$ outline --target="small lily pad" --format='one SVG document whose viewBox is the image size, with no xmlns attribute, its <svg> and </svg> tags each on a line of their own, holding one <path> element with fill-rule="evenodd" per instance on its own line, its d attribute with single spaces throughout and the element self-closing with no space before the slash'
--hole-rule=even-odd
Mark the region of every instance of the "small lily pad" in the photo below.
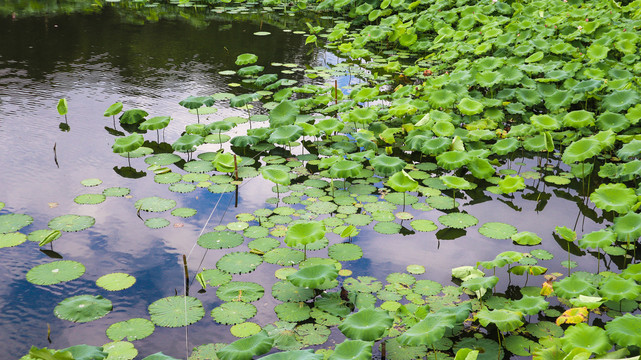
<svg viewBox="0 0 641 360">
<path fill-rule="evenodd" d="M 458 229 L 464 229 L 475 225 L 478 223 L 478 219 L 471 215 L 463 213 L 452 213 L 444 215 L 439 217 L 439 222 L 448 227 Z"/>
<path fill-rule="evenodd" d="M 103 195 L 107 196 L 108 197 L 123 197 L 130 194 L 130 189 L 122 187 L 111 187 L 104 190 L 103 191 Z"/>
<path fill-rule="evenodd" d="M 251 322 L 243 322 L 245 323 L 236 324 L 230 328 L 230 332 L 235 336 L 241 338 L 245 338 L 259 333 L 262 329 L 258 324 Z"/>
<path fill-rule="evenodd" d="M 154 212 L 163 212 L 168 210 L 176 206 L 176 202 L 174 200 L 161 198 L 159 197 L 153 196 L 138 200 L 134 205 L 136 209 L 139 209 L 143 211 Z"/>
<path fill-rule="evenodd" d="M 110 274 L 104 275 L 96 280 L 96 285 L 105 289 L 109 291 L 117 291 L 126 289 L 132 286 L 136 282 L 136 278 L 131 275 L 124 273 L 112 273 Z"/>
<path fill-rule="evenodd" d="M 89 322 L 103 317 L 111 311 L 113 307 L 111 301 L 100 296 L 84 295 L 70 297 L 65 299 L 54 308 L 54 314 L 61 319 L 80 323 Z"/>
<path fill-rule="evenodd" d="M 513 235 L 517 233 L 517 229 L 513 226 L 508 224 L 497 222 L 489 222 L 482 225 L 478 230 L 481 234 L 487 237 L 494 239 L 509 239 Z"/>
<path fill-rule="evenodd" d="M 51 285 L 76 279 L 83 275 L 86 269 L 84 265 L 78 262 L 69 260 L 61 260 L 36 266 L 27 272 L 26 279 L 31 283 L 38 285 Z"/>
<path fill-rule="evenodd" d="M 104 194 L 83 194 L 74 198 L 74 202 L 78 204 L 88 204 L 90 205 L 97 204 L 101 203 L 105 201 L 106 197 Z"/>
<path fill-rule="evenodd" d="M 103 183 L 102 180 L 95 178 L 89 178 L 91 179 L 86 179 L 81 181 L 81 184 L 86 187 L 92 187 L 97 186 Z"/>
<path fill-rule="evenodd" d="M 193 216 L 197 213 L 197 210 L 192 208 L 177 208 L 173 210 L 172 209 L 171 215 L 183 218 L 187 218 Z"/>
<path fill-rule="evenodd" d="M 300 263 L 304 258 L 304 253 L 300 251 L 292 249 L 286 248 L 276 248 L 264 254 L 263 258 L 265 262 L 278 265 L 285 266 L 291 266 Z"/>
<path fill-rule="evenodd" d="M 27 240 L 27 235 L 17 232 L 13 232 L 15 233 L 10 233 L 0 234 L 0 248 L 13 247 L 19 245 L 23 243 Z"/>
<path fill-rule="evenodd" d="M 119 341 L 126 338 L 127 341 L 139 340 L 147 337 L 153 333 L 155 329 L 155 325 L 150 320 L 142 318 L 133 318 L 128 320 L 115 323 L 109 326 L 109 328 L 105 331 L 108 338 L 114 341 Z"/>
<path fill-rule="evenodd" d="M 217 268 L 230 274 L 242 274 L 249 273 L 255 270 L 263 261 L 262 256 L 248 252 L 234 252 L 224 255 L 216 264 Z"/>
<path fill-rule="evenodd" d="M 433 221 L 429 220 L 421 219 L 416 219 L 418 220 L 413 220 L 410 224 L 414 230 L 422 232 L 428 232 L 437 230 L 438 228 Z"/>
<path fill-rule="evenodd" d="M 341 243 L 339 244 L 335 244 L 329 247 L 328 251 L 329 257 L 335 260 L 340 261 L 351 261 L 360 259 L 364 255 L 361 247 L 355 244 L 347 243 Z"/>
<path fill-rule="evenodd" d="M 408 265 L 406 269 L 410 274 L 421 274 L 425 273 L 426 270 L 424 266 L 415 264 L 411 264 L 413 265 Z"/>
<path fill-rule="evenodd" d="M 285 302 L 287 303 L 282 303 L 275 306 L 274 310 L 279 319 L 290 322 L 299 322 L 304 321 L 310 318 L 310 307 L 306 303 L 302 302 Z"/>
<path fill-rule="evenodd" d="M 215 249 L 232 248 L 241 245 L 244 241 L 243 235 L 230 231 L 214 231 L 205 233 L 199 237 L 197 243 L 202 247 L 209 249 Z"/>
<path fill-rule="evenodd" d="M 166 219 L 158 217 L 152 217 L 154 218 L 149 218 L 144 221 L 144 224 L 148 227 L 152 229 L 158 229 L 166 227 L 170 225 L 170 221 Z"/>
<path fill-rule="evenodd" d="M 398 234 L 400 231 L 402 227 L 401 225 L 393 222 L 380 222 L 376 224 L 375 224 L 373 229 L 378 233 L 391 235 L 392 234 Z"/>
<path fill-rule="evenodd" d="M 85 216 L 69 214 L 57 217 L 51 220 L 48 225 L 51 229 L 56 230 L 68 232 L 75 232 L 84 230 L 94 225 L 96 219 L 90 216 Z"/>
</svg>

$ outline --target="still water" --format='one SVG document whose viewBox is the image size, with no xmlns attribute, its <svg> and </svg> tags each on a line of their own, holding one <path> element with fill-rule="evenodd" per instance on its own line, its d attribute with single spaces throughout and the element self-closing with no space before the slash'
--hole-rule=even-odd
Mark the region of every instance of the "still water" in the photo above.
<svg viewBox="0 0 641 360">
<path fill-rule="evenodd" d="M 202 268 L 212 268 L 225 251 L 205 251 L 194 244 L 202 231 L 234 220 L 235 214 L 267 207 L 271 185 L 259 177 L 246 180 L 240 190 L 236 208 L 233 193 L 213 194 L 203 188 L 187 194 L 171 193 L 165 185 L 155 183 L 142 159 L 131 159 L 131 170 L 126 159 L 110 151 L 116 135 L 111 118 L 101 116 L 107 106 L 121 100 L 127 109 L 141 108 L 153 116 L 172 116 L 172 122 L 162 135 L 156 151 L 165 151 L 196 118 L 177 103 L 190 95 L 209 95 L 220 92 L 240 94 L 245 91 L 227 85 L 240 79 L 219 75 L 220 71 L 238 68 L 233 62 L 240 53 L 254 52 L 267 73 L 278 73 L 284 69 L 271 63 L 294 63 L 301 67 L 285 77 L 308 83 L 301 70 L 305 65 L 324 66 L 329 55 L 305 47 L 305 35 L 286 32 L 253 15 L 250 20 L 215 18 L 190 23 L 179 16 L 141 24 L 110 8 L 86 13 L 39 16 L 6 16 L 0 19 L 0 151 L 0 200 L 6 204 L 0 214 L 23 213 L 32 216 L 35 222 L 20 231 L 24 233 L 46 228 L 49 219 L 66 214 L 91 215 L 97 223 L 86 231 L 65 234 L 53 244 L 53 251 L 42 252 L 33 241 L 0 251 L 0 348 L 7 358 L 19 358 L 32 346 L 58 348 L 85 343 L 98 346 L 110 341 L 104 333 L 108 325 L 135 317 L 149 318 L 147 307 L 151 302 L 183 291 L 182 254 L 188 255 L 191 276 Z M 344 264 L 357 276 L 368 275 L 383 278 L 391 272 L 402 272 L 409 264 L 422 264 L 428 269 L 424 277 L 451 285 L 450 268 L 492 259 L 500 250 L 526 251 L 508 241 L 483 238 L 474 227 L 452 241 L 438 239 L 432 232 L 381 237 L 368 226 L 353 240 L 365 251 L 362 259 Z M 534 231 L 544 239 L 543 247 L 558 256 L 540 264 L 559 271 L 566 250 L 551 237 L 555 226 L 577 227 L 578 233 L 596 230 L 605 219 L 584 207 L 587 219 L 576 205 L 584 203 L 577 189 L 552 188 L 537 180 L 528 180 L 527 199 L 469 192 L 461 208 L 479 219 L 479 225 L 491 221 L 509 222 L 521 231 Z M 153 335 L 135 343 L 141 358 L 157 351 L 179 358 L 186 358 L 186 350 L 205 343 L 234 341 L 226 326 L 215 324 L 207 313 L 221 303 L 212 290 L 201 294 L 191 293 L 205 304 L 206 317 L 186 330 L 157 327 Z M 114 310 L 102 319 L 78 325 L 55 317 L 52 309 L 64 298 L 82 294 L 101 295 L 113 301 Z M 172 225 L 160 230 L 148 229 L 136 215 L 134 201 L 151 195 L 177 200 L 178 206 L 198 209 L 198 215 L 187 219 L 167 216 Z M 25 273 L 34 266 L 52 261 L 51 255 L 81 262 L 88 268 L 81 278 L 54 286 L 36 286 L 25 281 Z M 234 275 L 234 280 L 255 281 L 266 287 L 266 295 L 256 303 L 258 315 L 252 320 L 263 326 L 278 319 L 271 309 L 278 302 L 269 295 L 277 266 L 264 263 L 252 274 Z M 130 187 L 132 198 L 109 198 L 100 205 L 77 205 L 72 199 L 83 193 L 98 193 L 110 186 Z M 109 292 L 96 286 L 95 279 L 112 272 L 125 272 L 137 277 L 136 285 L 123 291 Z M 218 101 L 219 112 L 201 117 L 204 123 L 246 114 Z M 65 132 L 64 118 L 55 111 L 57 100 L 64 97 L 69 101 L 68 128 Z M 582 257 L 577 270 L 597 268 L 595 256 Z M 97 188 L 85 188 L 80 181 L 97 177 L 104 182 Z M 436 222 L 443 213 L 436 210 L 421 215 Z M 290 19 L 286 18 L 280 23 L 293 29 L 305 29 Z M 231 137 L 243 134 L 247 127 L 241 125 L 228 133 Z M 198 151 L 217 151 L 219 145 L 202 145 Z M 535 160 L 524 160 L 523 171 L 536 164 Z M 144 136 L 147 141 L 157 140 L 153 131 Z M 339 236 L 329 234 L 330 243 L 340 242 Z M 537 193 L 549 198 L 543 207 Z M 254 36 L 257 31 L 271 32 L 269 36 Z M 51 345 L 47 340 L 47 325 L 51 327 Z M 584 253 L 576 247 L 572 260 Z"/>
</svg>

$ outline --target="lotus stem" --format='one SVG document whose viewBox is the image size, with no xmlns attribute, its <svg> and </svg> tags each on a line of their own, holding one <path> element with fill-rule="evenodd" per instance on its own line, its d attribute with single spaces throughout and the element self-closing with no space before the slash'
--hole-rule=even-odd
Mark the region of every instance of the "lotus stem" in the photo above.
<svg viewBox="0 0 641 360">
<path fill-rule="evenodd" d="M 568 242 L 568 265 L 567 263 L 568 267 L 568 275 L 569 277 L 571 272 L 570 253 L 570 242 Z"/>
<path fill-rule="evenodd" d="M 159 143 L 160 142 L 159 139 L 159 130 L 157 130 L 157 142 Z M 115 128 L 115 125 L 114 126 Z"/>
<path fill-rule="evenodd" d="M 197 118 L 198 123 L 200 123 L 199 118 L 199 112 L 198 108 L 196 108 Z"/>
<path fill-rule="evenodd" d="M 131 167 L 130 158 L 130 154 L 131 153 L 127 152 L 127 155 L 129 167 Z"/>
<path fill-rule="evenodd" d="M 112 115 L 113 123 L 114 130 L 116 128 L 115 117 L 115 115 Z"/>
<path fill-rule="evenodd" d="M 434 360 L 437 360 L 437 353 L 435 347 L 434 343 L 433 345 L 432 343 L 432 347 L 434 354 Z"/>
</svg>

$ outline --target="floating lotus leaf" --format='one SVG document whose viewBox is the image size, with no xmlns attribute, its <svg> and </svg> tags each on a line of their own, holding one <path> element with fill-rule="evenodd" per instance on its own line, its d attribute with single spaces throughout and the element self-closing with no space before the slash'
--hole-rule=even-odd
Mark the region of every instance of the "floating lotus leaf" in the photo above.
<svg viewBox="0 0 641 360">
<path fill-rule="evenodd" d="M 304 253 L 293 249 L 283 248 L 276 248 L 266 253 L 263 257 L 265 262 L 276 264 L 283 266 L 291 266 L 299 263 L 304 260 Z"/>
<path fill-rule="evenodd" d="M 497 239 L 509 239 L 513 235 L 517 233 L 517 229 L 513 226 L 508 224 L 497 222 L 489 222 L 484 224 L 480 227 L 478 231 L 483 235 L 490 238 Z"/>
<path fill-rule="evenodd" d="M 459 206 L 459 203 L 455 202 L 451 197 L 441 196 L 430 196 L 425 200 L 428 205 L 436 209 L 443 210 L 447 210 L 452 209 Z"/>
<path fill-rule="evenodd" d="M 292 226 L 288 229 L 284 241 L 288 246 L 305 245 L 312 243 L 323 238 L 326 230 L 324 225 L 322 222 L 314 221 L 303 223 L 299 223 Z"/>
<path fill-rule="evenodd" d="M 297 125 L 285 125 L 281 126 L 278 126 L 271 134 L 268 141 L 274 143 L 285 145 L 297 140 L 303 133 L 303 128 Z"/>
<path fill-rule="evenodd" d="M 109 291 L 117 291 L 126 289 L 132 286 L 136 281 L 135 277 L 131 275 L 124 273 L 113 273 L 104 275 L 96 280 L 96 285 Z"/>
<path fill-rule="evenodd" d="M 339 261 L 352 261 L 357 260 L 361 258 L 363 254 L 361 247 L 355 244 L 347 243 L 341 243 L 339 244 L 335 244 L 329 247 L 328 254 L 330 258 Z"/>
<path fill-rule="evenodd" d="M 554 118 L 548 115 L 533 115 L 530 119 L 531 124 L 540 131 L 545 131 L 556 130 L 560 128 L 560 123 Z"/>
<path fill-rule="evenodd" d="M 338 120 L 331 118 L 327 119 L 324 119 L 313 125 L 318 129 L 318 130 L 323 132 L 328 135 L 332 133 L 341 131 L 344 127 L 344 123 Z"/>
<path fill-rule="evenodd" d="M 252 302 L 261 298 L 264 293 L 264 288 L 260 285 L 256 283 L 250 282 L 233 281 L 222 285 L 216 290 L 216 296 L 222 300 L 230 302 L 233 301 Z"/>
<path fill-rule="evenodd" d="M 608 336 L 618 345 L 622 347 L 633 346 L 638 346 L 641 342 L 641 334 L 638 330 L 641 325 L 641 316 L 628 313 L 617 317 L 605 324 L 605 329 Z"/>
<path fill-rule="evenodd" d="M 274 168 L 268 167 L 262 167 L 260 170 L 264 178 L 277 184 L 284 185 L 290 185 L 290 179 L 288 173 L 282 170 Z"/>
<path fill-rule="evenodd" d="M 334 265 L 319 265 L 307 266 L 288 276 L 287 279 L 293 284 L 298 287 L 305 288 L 317 288 L 328 280 L 334 280 L 338 275 L 338 271 Z"/>
<path fill-rule="evenodd" d="M 463 229 L 472 226 L 476 225 L 478 223 L 478 219 L 471 215 L 463 213 L 451 213 L 449 214 L 443 215 L 439 217 L 439 222 L 446 226 L 450 228 Z"/>
<path fill-rule="evenodd" d="M 180 360 L 173 357 L 166 355 L 161 352 L 157 352 L 142 359 L 143 360 Z"/>
<path fill-rule="evenodd" d="M 492 147 L 492 151 L 498 155 L 506 155 L 518 149 L 520 143 L 517 139 L 513 138 L 502 139 L 497 141 Z"/>
<path fill-rule="evenodd" d="M 633 279 L 626 279 L 622 277 L 613 275 L 605 278 L 599 285 L 599 295 L 609 300 L 617 302 L 626 299 L 635 299 L 641 292 L 641 285 L 638 285 Z"/>
<path fill-rule="evenodd" d="M 613 184 L 602 184 L 590 195 L 590 199 L 600 209 L 608 211 L 615 211 L 620 214 L 624 214 L 630 211 L 631 207 L 635 205 L 637 201 L 637 197 L 634 190 L 626 187 L 623 183 L 615 183 Z"/>
<path fill-rule="evenodd" d="M 401 344 L 407 346 L 415 346 L 424 345 L 431 346 L 443 338 L 446 331 L 451 329 L 456 323 L 456 316 L 453 314 L 430 313 L 417 323 L 411 327 L 396 339 Z"/>
<path fill-rule="evenodd" d="M 200 135 L 192 134 L 185 134 L 176 140 L 171 146 L 175 151 L 184 152 L 194 151 L 196 147 L 204 143 L 204 137 Z"/>
<path fill-rule="evenodd" d="M 596 326 L 590 326 L 584 323 L 581 323 L 576 325 L 568 327 L 565 332 L 565 336 L 560 339 L 561 341 L 563 351 L 568 352 L 576 348 L 582 348 L 597 354 L 602 354 L 611 349 L 612 345 L 610 342 L 605 330 Z"/>
<path fill-rule="evenodd" d="M 14 233 L 0 234 L 0 248 L 13 247 L 19 245 L 23 243 L 27 240 L 27 236 L 24 234 L 16 232 L 17 233 Z"/>
<path fill-rule="evenodd" d="M 473 100 L 469 98 L 464 98 L 464 99 L 460 101 L 457 107 L 462 114 L 467 115 L 474 115 L 482 112 L 483 110 L 483 106 L 480 102 Z"/>
<path fill-rule="evenodd" d="M 226 254 L 220 258 L 216 264 L 217 268 L 230 274 L 240 274 L 249 273 L 255 270 L 263 261 L 261 256 L 248 252 L 233 252 Z"/>
<path fill-rule="evenodd" d="M 199 108 L 203 106 L 213 106 L 215 102 L 211 96 L 203 96 L 197 97 L 191 95 L 179 102 L 179 106 L 180 105 L 188 109 L 195 109 Z"/>
<path fill-rule="evenodd" d="M 30 216 L 25 214 L 7 214 L 3 215 L 0 215 L 0 233 L 10 233 L 15 232 L 28 225 L 32 223 L 34 219 Z M 1 208 L 4 206 L 0 206 L 0 210 Z"/>
<path fill-rule="evenodd" d="M 157 130 L 165 128 L 168 126 L 171 119 L 169 116 L 158 116 L 146 120 L 137 127 L 141 130 Z"/>
<path fill-rule="evenodd" d="M 78 262 L 69 260 L 61 260 L 36 266 L 27 272 L 26 279 L 31 283 L 38 285 L 51 285 L 76 279 L 83 275 L 86 269 L 84 265 Z"/>
<path fill-rule="evenodd" d="M 368 360 L 372 358 L 372 349 L 373 343 L 368 341 L 356 340 L 345 340 L 336 346 L 334 352 L 330 355 L 329 360 Z"/>
<path fill-rule="evenodd" d="M 541 321 L 537 323 L 531 323 L 527 324 L 526 328 L 527 332 L 538 338 L 544 338 L 550 336 L 557 338 L 563 336 L 563 329 L 557 325 L 552 322 L 546 321 Z"/>
<path fill-rule="evenodd" d="M 389 176 L 394 174 L 400 171 L 405 168 L 406 164 L 404 161 L 396 157 L 392 157 L 385 155 L 380 155 L 370 160 L 370 164 L 374 167 L 375 173 L 382 176 Z"/>
<path fill-rule="evenodd" d="M 569 146 L 565 150 L 562 156 L 563 162 L 567 164 L 571 164 L 575 162 L 582 162 L 596 155 L 601 152 L 602 148 L 601 143 L 597 140 L 588 138 L 584 138 L 574 142 Z"/>
<path fill-rule="evenodd" d="M 437 156 L 437 164 L 441 167 L 447 170 L 455 170 L 469 163 L 471 158 L 466 152 L 458 151 L 447 151 Z"/>
<path fill-rule="evenodd" d="M 212 310 L 210 314 L 215 322 L 225 325 L 235 325 L 246 321 L 256 315 L 257 311 L 256 307 L 254 305 L 242 302 L 226 302 Z"/>
<path fill-rule="evenodd" d="M 590 282 L 580 277 L 575 274 L 571 276 L 563 279 L 559 281 L 553 282 L 553 288 L 556 295 L 562 298 L 566 299 L 570 299 L 578 297 L 580 295 L 591 296 L 596 293 L 596 289 L 594 285 Z"/>
<path fill-rule="evenodd" d="M 279 304 L 274 307 L 276 314 L 280 320 L 290 322 L 301 322 L 306 320 L 310 318 L 310 308 L 307 304 L 303 302 L 295 303 L 289 302 Z"/>
<path fill-rule="evenodd" d="M 106 198 L 105 195 L 101 194 L 83 194 L 74 198 L 74 202 L 78 204 L 84 204 L 93 205 L 98 204 L 104 202 Z"/>
<path fill-rule="evenodd" d="M 48 225 L 50 229 L 57 230 L 67 232 L 75 232 L 84 230 L 94 225 L 96 219 L 90 216 L 85 216 L 69 214 L 57 217 L 49 221 Z"/>
<path fill-rule="evenodd" d="M 614 224 L 613 228 L 614 232 L 618 235 L 619 239 L 624 240 L 635 240 L 641 236 L 641 214 L 630 212 L 625 215 L 614 218 Z"/>
<path fill-rule="evenodd" d="M 526 231 L 515 234 L 511 236 L 511 238 L 514 242 L 520 245 L 536 245 L 541 243 L 542 239 L 536 234 L 532 232 Z"/>
<path fill-rule="evenodd" d="M 631 106 L 637 104 L 641 99 L 641 97 L 636 90 L 620 90 L 613 92 L 609 95 L 603 97 L 601 104 L 603 108 L 614 113 L 619 113 L 626 110 Z"/>
<path fill-rule="evenodd" d="M 350 178 L 359 176 L 363 168 L 363 164 L 352 161 L 346 160 L 340 160 L 332 165 L 330 168 L 330 175 L 335 178 Z"/>
<path fill-rule="evenodd" d="M 601 114 L 597 119 L 596 124 L 599 129 L 604 131 L 607 130 L 611 130 L 616 133 L 617 133 L 630 127 L 630 122 L 624 115 L 607 111 Z"/>
<path fill-rule="evenodd" d="M 232 248 L 241 245 L 244 241 L 243 235 L 230 231 L 213 231 L 202 234 L 198 239 L 198 245 L 208 249 L 215 249 Z"/>
<path fill-rule="evenodd" d="M 429 220 L 421 219 L 416 219 L 418 220 L 413 220 L 410 224 L 414 230 L 422 232 L 428 232 L 432 231 L 437 230 L 438 227 L 435 225 L 433 221 Z"/>
<path fill-rule="evenodd" d="M 216 354 L 220 360 L 250 360 L 255 356 L 264 354 L 271 350 L 273 345 L 274 339 L 267 334 L 268 333 L 263 330 L 256 334 L 236 341 L 235 341 L 221 349 Z"/>
<path fill-rule="evenodd" d="M 139 340 L 147 337 L 153 333 L 155 329 L 153 322 L 143 318 L 133 318 L 128 320 L 115 323 L 109 326 L 106 332 L 107 337 L 113 341 L 119 341 L 125 339 L 129 341 Z"/>
<path fill-rule="evenodd" d="M 275 128 L 286 125 L 290 125 L 294 124 L 297 115 L 299 114 L 300 110 L 296 104 L 289 100 L 284 100 L 278 105 L 270 111 L 269 115 L 270 127 Z"/>
<path fill-rule="evenodd" d="M 367 308 L 348 315 L 342 323 L 338 327 L 343 334 L 349 338 L 355 340 L 374 341 L 380 339 L 393 324 L 393 318 L 384 310 L 373 308 Z"/>
<path fill-rule="evenodd" d="M 131 109 L 124 112 L 123 113 L 119 118 L 121 124 L 136 124 L 141 122 L 145 120 L 145 117 L 149 115 L 146 111 L 138 109 Z"/>
<path fill-rule="evenodd" d="M 295 302 L 306 301 L 311 299 L 315 296 L 313 288 L 306 288 L 295 286 L 291 282 L 287 281 L 279 281 L 274 284 L 272 288 L 272 296 L 276 299 L 280 301 L 287 302 Z M 290 269 L 295 273 L 296 273 L 296 269 Z"/>
<path fill-rule="evenodd" d="M 112 310 L 112 302 L 100 296 L 84 295 L 70 297 L 65 299 L 54 308 L 54 314 L 61 319 L 80 323 L 89 322 L 103 317 Z"/>
<path fill-rule="evenodd" d="M 617 152 L 617 156 L 623 160 L 626 161 L 633 157 L 636 157 L 641 151 L 641 140 L 632 140 L 627 144 L 623 145 Z"/>
<path fill-rule="evenodd" d="M 476 318 L 482 326 L 486 327 L 491 323 L 495 324 L 500 331 L 506 332 L 515 330 L 523 325 L 523 321 L 521 321 L 522 313 L 503 309 L 495 310 L 489 310 L 485 308 L 476 313 Z"/>
<path fill-rule="evenodd" d="M 398 234 L 402 228 L 403 227 L 399 224 L 393 222 L 389 222 L 385 221 L 383 222 L 379 222 L 374 225 L 373 229 L 378 233 L 391 235 L 392 234 Z"/>
<path fill-rule="evenodd" d="M 204 310 L 201 301 L 193 297 L 187 296 L 170 296 L 158 300 L 149 305 L 148 310 L 151 317 L 151 321 L 158 326 L 167 327 L 180 327 L 192 324 L 203 318 L 204 314 Z"/>
<path fill-rule="evenodd" d="M 222 285 L 228 283 L 232 280 L 232 276 L 229 274 L 222 271 L 218 269 L 205 269 L 196 275 L 196 278 L 204 289 L 208 285 L 214 287 Z"/>
<path fill-rule="evenodd" d="M 144 141 L 144 137 L 140 134 L 134 133 L 130 135 L 125 137 L 120 137 L 116 139 L 112 147 L 114 153 L 124 153 L 131 152 L 139 148 L 143 145 Z"/>
<path fill-rule="evenodd" d="M 149 197 L 138 200 L 134 205 L 137 209 L 144 211 L 153 212 L 163 212 L 168 210 L 176 206 L 176 202 L 174 200 L 157 197 L 153 196 L 154 197 Z"/>
</svg>

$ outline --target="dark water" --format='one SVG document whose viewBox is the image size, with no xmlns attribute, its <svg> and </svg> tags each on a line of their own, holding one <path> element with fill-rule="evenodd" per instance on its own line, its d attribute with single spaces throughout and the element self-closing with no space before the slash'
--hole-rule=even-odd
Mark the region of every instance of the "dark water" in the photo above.
<svg viewBox="0 0 641 360">
<path fill-rule="evenodd" d="M 205 225 L 208 232 L 213 226 L 232 221 L 235 213 L 252 211 L 266 206 L 265 200 L 273 195 L 270 184 L 257 177 L 245 182 L 240 192 L 238 209 L 234 207 L 234 194 L 216 195 L 202 188 L 186 195 L 169 192 L 166 185 L 156 184 L 142 159 L 131 159 L 132 168 L 146 176 L 136 179 L 120 175 L 128 160 L 110 151 L 115 136 L 104 128 L 112 126 L 112 120 L 101 115 L 115 101 L 122 101 L 126 108 L 143 108 L 153 116 L 168 115 L 174 119 L 165 132 L 165 147 L 179 137 L 185 126 L 196 119 L 177 103 L 189 95 L 209 95 L 219 92 L 243 93 L 227 84 L 240 79 L 218 75 L 219 71 L 238 68 L 234 63 L 236 56 L 247 51 L 257 55 L 267 74 L 284 68 L 271 66 L 271 62 L 322 65 L 326 55 L 309 52 L 304 35 L 295 35 L 263 22 L 212 20 L 195 25 L 184 20 L 162 20 L 139 26 L 116 11 L 105 9 L 98 13 L 5 18 L 0 19 L 0 154 L 0 200 L 7 205 L 0 213 L 27 213 L 35 219 L 33 224 L 21 230 L 25 233 L 46 228 L 49 219 L 66 214 L 92 215 L 97 224 L 84 232 L 66 234 L 53 244 L 53 250 L 67 259 L 82 262 L 88 269 L 80 279 L 53 286 L 35 286 L 25 281 L 25 273 L 34 266 L 52 260 L 32 242 L 0 250 L 0 349 L 6 358 L 19 358 L 33 345 L 60 348 L 82 343 L 101 345 L 110 341 L 104 333 L 109 324 L 135 317 L 148 318 L 147 306 L 155 300 L 183 292 L 182 254 L 188 254 L 191 274 L 203 267 L 213 268 L 223 251 L 205 252 L 194 244 Z M 514 224 L 520 231 L 533 231 L 545 239 L 542 247 L 558 255 L 554 259 L 540 264 L 559 270 L 559 262 L 566 259 L 565 249 L 551 237 L 556 224 L 587 232 L 604 226 L 601 215 L 576 207 L 583 202 L 578 189 L 549 187 L 537 180 L 527 180 L 529 198 L 499 196 L 488 193 L 469 192 L 461 208 L 479 219 L 479 224 L 454 240 L 438 240 L 433 232 L 384 237 L 367 228 L 354 241 L 364 250 L 364 258 L 344 265 L 356 275 L 371 275 L 383 279 L 389 272 L 403 272 L 408 264 L 425 264 L 427 272 L 423 277 L 450 284 L 450 268 L 493 259 L 498 252 L 508 250 L 528 251 L 505 240 L 491 240 L 480 235 L 475 229 L 485 222 L 498 221 Z M 142 357 L 158 351 L 185 359 L 185 349 L 209 342 L 228 342 L 234 340 L 227 327 L 218 325 L 209 318 L 209 311 L 220 304 L 213 291 L 196 295 L 205 305 L 206 317 L 190 327 L 187 341 L 184 329 L 156 328 L 155 334 L 134 344 Z M 100 294 L 114 302 L 114 310 L 104 318 L 86 324 L 74 324 L 54 317 L 53 307 L 67 297 L 81 294 Z M 159 196 L 176 200 L 179 207 L 194 207 L 199 213 L 188 220 L 169 216 L 172 226 L 159 230 L 148 229 L 137 217 L 133 202 L 146 196 Z M 269 294 L 277 265 L 263 264 L 252 274 L 234 276 L 234 280 L 256 281 L 264 285 L 267 295 L 255 304 L 259 310 L 254 321 L 263 326 L 278 319 L 271 309 L 276 302 Z M 73 198 L 84 193 L 98 193 L 111 186 L 131 187 L 132 198 L 109 198 L 100 205 L 76 205 Z M 137 278 L 137 284 L 123 291 L 108 292 L 94 285 L 98 277 L 113 272 L 128 272 Z M 59 124 L 65 120 L 55 110 L 59 97 L 69 100 L 68 131 L 60 131 Z M 205 123 L 245 113 L 219 104 L 219 113 L 203 116 Z M 578 257 L 582 252 L 576 248 L 573 260 L 579 260 L 579 270 L 596 270 L 595 256 Z M 96 188 L 86 188 L 79 183 L 86 178 L 100 178 L 104 183 Z M 443 213 L 435 210 L 421 216 L 436 221 Z M 537 209 L 539 194 L 550 197 L 543 209 Z M 198 150 L 215 152 L 219 145 L 203 145 Z M 305 82 L 300 70 L 286 77 Z M 254 31 L 271 31 L 271 36 L 256 37 Z M 47 323 L 51 326 L 51 345 L 46 341 Z M 244 126 L 229 132 L 231 136 L 243 134 Z M 537 163 L 526 159 L 523 171 Z M 145 136 L 146 140 L 156 140 L 153 131 Z M 341 241 L 333 233 L 330 242 Z"/>
</svg>

